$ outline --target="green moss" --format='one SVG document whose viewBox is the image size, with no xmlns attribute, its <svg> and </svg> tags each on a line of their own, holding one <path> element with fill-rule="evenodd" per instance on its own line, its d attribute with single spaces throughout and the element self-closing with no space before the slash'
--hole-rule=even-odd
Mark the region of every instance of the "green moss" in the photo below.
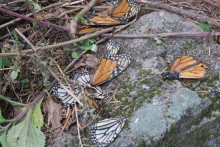
<svg viewBox="0 0 220 147">
<path fill-rule="evenodd" d="M 170 133 L 175 134 L 177 129 L 177 126 L 173 124 L 172 124 L 170 128 Z"/>
<path fill-rule="evenodd" d="M 176 139 L 172 139 L 172 140 L 168 142 L 167 147 L 178 147 L 178 141 Z"/>
<path fill-rule="evenodd" d="M 145 140 L 141 140 L 141 142 L 136 146 L 139 147 L 146 147 L 146 143 Z"/>
<path fill-rule="evenodd" d="M 203 133 L 200 134 L 202 134 L 201 139 L 202 139 L 202 143 L 204 143 L 210 139 L 211 138 L 211 134 L 210 134 L 209 130 L 203 130 Z"/>
</svg>

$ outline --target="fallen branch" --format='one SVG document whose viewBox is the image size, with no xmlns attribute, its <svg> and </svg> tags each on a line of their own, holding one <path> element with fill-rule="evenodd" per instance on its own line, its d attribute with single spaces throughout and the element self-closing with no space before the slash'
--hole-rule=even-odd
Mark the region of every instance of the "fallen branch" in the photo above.
<svg viewBox="0 0 220 147">
<path fill-rule="evenodd" d="M 160 2 L 152 2 L 145 0 L 134 0 L 139 3 L 147 4 L 153 7 L 164 9 L 168 11 L 176 13 L 190 18 L 198 21 L 204 23 L 208 23 L 213 26 L 218 27 L 220 27 L 220 22 L 219 22 L 215 19 L 205 16 L 204 16 L 190 12 L 190 11 L 185 10 L 175 7 L 171 6 L 167 4 L 164 4 Z"/>
<path fill-rule="evenodd" d="M 4 24 L 0 26 L 0 29 L 4 28 L 19 21 L 23 19 L 21 18 L 16 18 L 18 19 L 11 20 L 11 21 Z M 49 8 L 57 6 L 62 4 L 62 2 L 58 2 L 60 3 L 56 3 L 45 7 L 40 10 L 37 10 L 35 13 L 42 11 Z M 24 16 L 28 17 L 33 15 L 34 14 L 30 13 Z"/>
<path fill-rule="evenodd" d="M 202 37 L 215 36 L 219 36 L 220 34 L 220 32 L 177 32 L 173 33 L 168 33 L 152 34 L 148 34 L 144 35 L 146 34 L 138 35 L 131 35 L 115 34 L 103 34 L 99 36 L 110 38 L 114 38 L 131 39 L 142 39 L 146 38 L 163 37 L 167 38 L 180 37 Z"/>
<path fill-rule="evenodd" d="M 115 27 L 109 27 L 111 28 L 103 29 L 101 30 L 91 34 L 82 36 L 82 37 L 67 41 L 59 43 L 53 45 L 49 45 L 44 47 L 41 47 L 37 48 L 37 51 L 42 50 L 40 51 L 45 50 L 47 50 L 48 49 L 60 47 L 71 44 L 77 42 L 92 38 L 93 37 L 98 36 L 104 33 L 112 31 L 114 28 Z M 32 49 L 28 49 L 23 51 L 22 50 L 21 54 L 26 54 L 34 51 Z"/>
<path fill-rule="evenodd" d="M 70 28 L 65 27 L 57 25 L 54 24 L 49 22 L 43 21 L 37 21 L 33 18 L 17 13 L 14 12 L 0 7 L 0 12 L 8 14 L 14 16 L 24 19 L 31 22 L 37 22 L 47 27 L 53 27 L 60 31 L 70 31 Z"/>
</svg>

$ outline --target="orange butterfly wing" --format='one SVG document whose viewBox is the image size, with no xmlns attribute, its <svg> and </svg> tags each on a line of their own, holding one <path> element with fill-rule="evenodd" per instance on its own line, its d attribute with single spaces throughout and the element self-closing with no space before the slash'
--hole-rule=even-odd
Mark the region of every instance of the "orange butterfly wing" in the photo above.
<svg viewBox="0 0 220 147">
<path fill-rule="evenodd" d="M 138 14 L 140 8 L 139 7 L 137 4 L 130 0 L 121 0 L 119 4 L 113 9 L 112 14 L 113 17 L 124 19 L 129 19 L 134 16 Z"/>
<path fill-rule="evenodd" d="M 197 63 L 198 61 L 192 56 L 181 56 L 183 57 L 176 58 L 171 67 L 170 72 L 170 73 L 179 72 L 183 69 L 193 65 Z"/>
<path fill-rule="evenodd" d="M 95 85 L 96 85 L 103 82 L 108 80 L 109 79 L 111 75 L 113 70 L 115 69 L 117 65 L 117 61 L 114 61 L 110 59 L 103 58 L 101 61 L 101 62 L 96 71 L 93 77 L 93 79 L 92 83 Z"/>
<path fill-rule="evenodd" d="M 127 0 L 121 0 L 121 2 L 113 11 L 113 16 L 119 18 L 125 17 L 123 16 L 130 11 L 130 5 Z"/>
<path fill-rule="evenodd" d="M 192 67 L 182 71 L 179 73 L 179 78 L 191 78 L 195 79 L 204 77 L 206 73 L 206 69 L 208 68 L 204 63 L 200 63 Z"/>
<path fill-rule="evenodd" d="M 93 77 L 92 84 L 95 85 L 99 85 L 104 83 L 109 80 L 110 80 L 115 77 L 119 74 L 125 69 L 127 68 L 130 63 L 131 59 L 131 57 L 127 55 L 123 54 L 119 55 L 112 54 L 108 54 L 107 56 L 102 58 L 100 63 Z"/>
<path fill-rule="evenodd" d="M 124 24 L 124 22 L 119 20 L 115 18 L 113 18 L 110 16 L 106 14 L 99 14 L 93 17 L 88 20 L 89 21 L 89 25 L 117 25 Z"/>
<path fill-rule="evenodd" d="M 79 27 L 79 29 L 78 34 L 82 35 L 96 32 L 97 31 L 103 29 L 103 27 L 91 27 L 85 26 L 87 27 Z"/>
</svg>

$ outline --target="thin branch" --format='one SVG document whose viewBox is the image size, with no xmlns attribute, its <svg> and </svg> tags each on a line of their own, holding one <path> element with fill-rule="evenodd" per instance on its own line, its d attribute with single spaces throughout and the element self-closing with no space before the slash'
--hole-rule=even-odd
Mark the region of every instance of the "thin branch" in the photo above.
<svg viewBox="0 0 220 147">
<path fill-rule="evenodd" d="M 78 118 L 78 114 L 77 110 L 78 112 L 76 104 L 74 108 L 75 111 L 77 123 L 77 128 L 79 140 L 80 146 L 83 147 L 80 135 L 80 130 L 79 126 L 80 126 Z"/>
<path fill-rule="evenodd" d="M 131 39 L 141 39 L 146 38 L 163 37 L 167 38 L 180 37 L 200 37 L 215 36 L 219 36 L 220 34 L 220 32 L 177 32 L 173 33 L 168 33 L 152 34 L 148 34 L 134 35 L 130 34 L 132 35 L 115 34 L 103 34 L 99 36 L 110 38 L 114 38 Z"/>
<path fill-rule="evenodd" d="M 83 105 L 79 99 L 72 93 L 74 92 L 72 92 L 64 85 L 62 83 L 59 79 L 57 75 L 48 67 L 48 70 L 51 74 L 59 83 L 62 88 L 70 95 L 74 98 L 76 102 L 80 104 L 82 107 Z"/>
<path fill-rule="evenodd" d="M 62 31 L 60 30 L 64 31 L 68 31 L 70 30 L 69 28 L 57 25 L 54 24 L 49 22 L 43 21 L 37 21 L 33 18 L 27 16 L 17 13 L 14 12 L 0 7 L 0 12 L 8 14 L 14 16 L 24 19 L 31 22 L 38 22 L 43 25 L 47 27 L 52 27 L 57 28 L 55 29 Z"/>
<path fill-rule="evenodd" d="M 0 29 L 4 28 L 19 21 L 23 19 L 21 18 L 16 18 L 18 19 L 11 20 L 11 21 L 4 24 L 0 26 Z M 58 2 L 60 3 L 56 3 L 45 7 L 40 10 L 37 10 L 36 13 L 44 10 L 49 8 L 57 6 L 62 4 L 62 2 Z M 28 13 L 30 14 L 24 15 L 27 17 L 32 16 L 32 13 Z"/>
<path fill-rule="evenodd" d="M 101 30 L 91 34 L 82 36 L 82 37 L 71 40 L 64 42 L 58 43 L 53 45 L 49 45 L 44 47 L 37 48 L 37 50 L 45 50 L 53 48 L 61 47 L 67 45 L 77 42 L 92 38 L 93 37 L 98 36 L 104 33 L 112 31 L 114 28 L 115 27 L 109 27 L 111 28 L 103 29 Z M 28 49 L 23 51 L 22 50 L 22 54 L 24 54 L 29 53 L 34 51 L 32 49 Z"/>
<path fill-rule="evenodd" d="M 191 11 L 181 9 L 181 8 L 174 7 L 167 4 L 164 4 L 160 2 L 152 2 L 145 0 L 135 0 L 135 1 L 140 3 L 147 4 L 153 7 L 164 9 L 168 11 L 183 15 L 184 16 L 185 16 L 198 21 L 203 23 L 207 23 L 211 24 L 211 25 L 216 27 L 220 27 L 220 22 L 219 22 L 215 19 L 205 16 L 204 16 L 190 12 Z"/>
</svg>

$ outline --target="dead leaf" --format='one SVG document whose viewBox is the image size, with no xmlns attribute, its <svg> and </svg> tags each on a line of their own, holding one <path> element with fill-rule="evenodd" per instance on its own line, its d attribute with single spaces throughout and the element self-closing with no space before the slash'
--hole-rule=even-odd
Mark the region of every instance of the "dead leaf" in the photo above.
<svg viewBox="0 0 220 147">
<path fill-rule="evenodd" d="M 53 99 L 48 97 L 49 99 L 47 103 L 48 115 L 48 126 L 51 122 L 53 128 L 57 128 L 62 127 L 62 125 L 60 121 L 61 121 L 62 117 L 61 109 L 61 105 L 56 103 L 52 100 Z"/>
<path fill-rule="evenodd" d="M 79 61 L 76 65 L 75 63 L 74 69 L 79 69 L 77 68 L 83 67 L 95 69 L 97 65 L 99 60 L 98 59 L 95 55 L 89 54 L 87 54 L 80 60 Z"/>
</svg>

